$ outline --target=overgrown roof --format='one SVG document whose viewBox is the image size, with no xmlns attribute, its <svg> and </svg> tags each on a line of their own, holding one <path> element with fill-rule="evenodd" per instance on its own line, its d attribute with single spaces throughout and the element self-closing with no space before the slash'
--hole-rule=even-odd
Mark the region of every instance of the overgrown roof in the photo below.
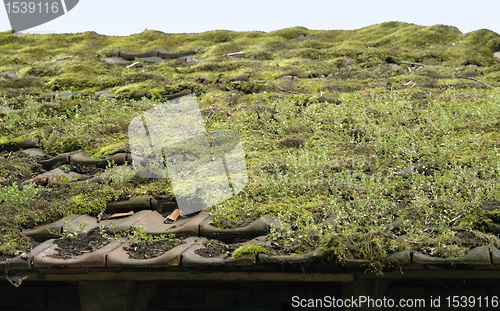
<svg viewBox="0 0 500 311">
<path fill-rule="evenodd" d="M 196 92 L 207 131 L 229 130 L 239 134 L 243 142 L 250 181 L 238 195 L 207 210 L 215 217 L 213 224 L 221 228 L 267 216 L 274 216 L 284 225 L 271 227 L 269 235 L 288 254 L 299 254 L 321 247 L 329 254 L 341 261 L 347 258 L 380 259 L 398 251 L 412 250 L 438 257 L 461 257 L 477 246 L 499 247 L 500 197 L 500 108 L 500 60 L 493 55 L 500 50 L 500 35 L 485 29 L 463 34 L 455 27 L 440 25 L 428 27 L 396 22 L 389 22 L 351 31 L 318 31 L 297 27 L 270 32 L 235 32 L 219 30 L 196 34 L 168 34 L 151 30 L 125 37 L 106 36 L 95 33 L 43 35 L 0 33 L 0 72 L 13 73 L 0 79 L 0 164 L 0 199 L 0 253 L 7 255 L 26 250 L 30 242 L 20 231 L 73 214 L 98 215 L 110 202 L 127 200 L 146 195 L 174 197 L 169 180 L 149 180 L 135 176 L 114 182 L 96 183 L 88 182 L 101 167 L 95 165 L 90 168 L 69 162 L 63 165 L 42 165 L 43 161 L 62 153 L 83 152 L 95 159 L 105 159 L 116 154 L 129 152 L 127 126 L 133 118 L 166 100 L 163 96 L 187 89 Z M 136 62 L 111 64 L 101 59 L 114 57 L 117 49 L 140 53 L 155 49 L 177 52 L 199 49 L 196 55 L 150 63 L 139 57 Z M 66 172 L 80 172 L 80 181 L 59 185 L 34 187 L 18 185 L 58 166 Z M 44 150 L 45 157 L 32 157 L 13 146 L 31 138 Z M 116 98 L 102 96 L 95 100 L 95 92 L 106 90 Z M 37 97 L 48 93 L 57 93 L 47 99 Z"/>
</svg>

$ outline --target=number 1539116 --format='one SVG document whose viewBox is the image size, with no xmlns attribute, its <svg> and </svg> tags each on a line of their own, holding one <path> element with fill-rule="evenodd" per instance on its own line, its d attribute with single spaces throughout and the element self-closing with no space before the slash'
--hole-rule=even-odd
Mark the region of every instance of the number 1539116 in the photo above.
<svg viewBox="0 0 500 311">
<path fill-rule="evenodd" d="M 495 308 L 499 306 L 498 296 L 489 297 L 485 296 L 481 297 L 469 296 L 449 296 L 445 298 L 449 307 L 460 307 L 464 308 L 483 307 L 487 307 L 485 308 L 491 307 Z"/>
<path fill-rule="evenodd" d="M 14 13 L 15 14 L 36 14 L 34 13 L 43 14 L 43 13 L 50 14 L 48 13 L 57 14 L 59 11 L 59 1 L 41 3 L 41 2 L 36 3 L 34 2 L 21 2 L 13 1 L 11 2 L 6 2 L 5 4 L 8 14 Z"/>
</svg>

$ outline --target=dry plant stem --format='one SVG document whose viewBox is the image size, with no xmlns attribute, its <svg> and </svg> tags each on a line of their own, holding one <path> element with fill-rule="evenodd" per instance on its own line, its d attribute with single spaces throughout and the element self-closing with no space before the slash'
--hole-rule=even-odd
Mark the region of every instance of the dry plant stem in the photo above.
<svg viewBox="0 0 500 311">
<path fill-rule="evenodd" d="M 65 56 L 58 58 L 54 60 L 51 61 L 54 62 L 55 62 L 70 58 L 75 57 L 71 55 L 68 56 Z"/>
<path fill-rule="evenodd" d="M 131 64 L 126 67 L 127 68 L 129 68 L 139 63 L 140 62 L 135 62 Z"/>
<path fill-rule="evenodd" d="M 238 52 L 237 52 L 225 54 L 222 56 L 230 56 L 242 54 L 246 53 L 244 52 L 240 52 L 242 51 Z"/>
<path fill-rule="evenodd" d="M 224 54 L 221 56 L 226 57 L 232 59 L 246 59 L 248 58 L 240 57 L 236 57 L 234 56 L 240 55 L 246 53 L 244 52 L 235 52 L 233 53 Z"/>
<path fill-rule="evenodd" d="M 475 81 L 488 87 L 492 87 L 493 88 L 497 87 L 497 86 L 489 84 L 485 82 L 484 82 L 472 77 L 462 76 L 455 76 L 458 78 L 467 79 Z"/>
<path fill-rule="evenodd" d="M 450 225 L 452 225 L 459 219 L 464 215 L 460 215 L 456 217 L 449 222 Z"/>
</svg>

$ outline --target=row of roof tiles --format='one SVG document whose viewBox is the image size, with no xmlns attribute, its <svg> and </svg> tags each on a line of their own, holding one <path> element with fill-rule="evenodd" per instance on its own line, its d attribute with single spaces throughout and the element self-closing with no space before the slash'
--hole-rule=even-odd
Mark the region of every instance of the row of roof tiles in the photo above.
<svg viewBox="0 0 500 311">
<path fill-rule="evenodd" d="M 155 258 L 143 259 L 130 259 L 126 250 L 131 243 L 116 240 L 93 252 L 86 253 L 69 259 L 55 258 L 51 256 L 57 253 L 55 239 L 48 240 L 34 248 L 30 253 L 0 262 L 0 267 L 2 274 L 20 270 L 34 270 L 43 274 L 58 273 L 87 273 L 90 268 L 115 268 L 154 269 L 181 266 L 188 269 L 246 266 L 269 266 L 273 267 L 294 266 L 302 266 L 319 262 L 323 266 L 340 267 L 344 270 L 357 269 L 367 266 L 371 260 L 357 259 L 347 259 L 341 264 L 329 263 L 327 254 L 322 249 L 317 249 L 302 255 L 278 255 L 274 256 L 266 254 L 248 255 L 235 259 L 227 255 L 211 258 L 198 255 L 196 251 L 205 247 L 203 243 L 209 240 L 203 237 L 188 237 L 180 245 Z M 387 267 L 399 266 L 412 264 L 431 265 L 443 267 L 469 268 L 473 266 L 500 266 L 500 249 L 484 247 L 474 248 L 467 256 L 456 259 L 449 259 L 437 258 L 410 251 L 403 251 L 387 257 L 383 260 Z M 268 242 L 268 238 L 261 236 L 241 244 L 250 244 L 263 245 Z"/>
<path fill-rule="evenodd" d="M 213 238 L 231 243 L 237 240 L 248 240 L 237 245 L 270 245 L 271 239 L 265 235 L 269 232 L 269 224 L 277 221 L 270 217 L 259 219 L 244 227 L 224 230 L 213 227 L 210 223 L 214 218 L 207 213 L 201 213 L 191 218 L 181 219 L 173 224 L 163 224 L 163 216 L 156 211 L 145 210 L 124 218 L 115 220 L 114 231 L 125 231 L 135 226 L 141 226 L 149 233 L 158 235 L 172 233 L 186 238 L 182 244 L 155 258 L 143 259 L 130 259 L 127 250 L 130 242 L 118 240 L 113 241 L 98 250 L 67 259 L 55 258 L 51 256 L 57 253 L 55 239 L 49 239 L 32 249 L 30 253 L 0 262 L 0 266 L 4 273 L 15 270 L 29 270 L 34 269 L 44 273 L 58 273 L 61 269 L 84 272 L 91 268 L 162 268 L 181 265 L 186 268 L 228 267 L 257 265 L 292 266 L 306 265 L 316 262 L 324 266 L 343 266 L 342 270 L 367 266 L 372 261 L 365 259 L 347 259 L 341 264 L 330 262 L 327 254 L 319 248 L 301 255 L 275 255 L 267 254 L 249 255 L 234 259 L 227 254 L 214 258 L 209 258 L 198 255 L 196 251 L 206 247 L 203 243 Z M 468 255 L 461 258 L 438 258 L 407 250 L 393 254 L 383 259 L 387 267 L 412 264 L 463 267 L 492 265 L 500 267 L 500 250 L 483 246 L 472 249 Z M 45 239 L 56 235 L 62 231 L 76 232 L 82 228 L 86 230 L 99 226 L 111 225 L 109 220 L 98 223 L 97 218 L 86 215 L 71 215 L 66 218 L 44 226 L 40 226 L 24 231 L 25 235 L 38 239 Z"/>
<path fill-rule="evenodd" d="M 71 215 L 52 223 L 45 225 L 40 225 L 22 232 L 23 234 L 36 240 L 58 237 L 62 232 L 73 233 L 88 231 L 96 227 L 106 227 L 110 228 L 115 232 L 126 232 L 134 227 L 138 228 L 140 227 L 146 232 L 153 235 L 174 234 L 181 237 L 198 236 L 220 240 L 224 242 L 232 242 L 237 240 L 250 239 L 269 233 L 270 224 L 276 224 L 278 221 L 271 217 L 265 217 L 254 221 L 248 225 L 243 227 L 231 229 L 220 229 L 215 227 L 210 224 L 215 218 L 205 211 L 189 218 L 179 219 L 172 223 L 165 223 L 164 218 L 161 214 L 154 210 L 143 210 L 125 218 L 103 220 L 99 222 L 97 217 L 86 215 Z"/>
</svg>

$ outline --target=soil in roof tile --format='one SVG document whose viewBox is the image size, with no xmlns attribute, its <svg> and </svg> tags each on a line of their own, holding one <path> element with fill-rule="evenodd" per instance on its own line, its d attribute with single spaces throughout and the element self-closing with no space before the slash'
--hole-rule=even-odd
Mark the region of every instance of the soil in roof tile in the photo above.
<svg viewBox="0 0 500 311">
<path fill-rule="evenodd" d="M 211 225 L 220 229 L 230 229 L 241 228 L 247 226 L 257 219 L 253 218 L 244 219 L 237 221 L 231 221 L 227 219 L 221 218 L 211 222 L 210 225 Z"/>
<path fill-rule="evenodd" d="M 69 237 L 58 239 L 54 242 L 58 247 L 56 249 L 57 253 L 49 256 L 49 257 L 64 259 L 69 259 L 83 254 L 88 252 L 92 252 L 103 247 L 111 241 L 106 237 L 104 237 L 99 228 L 92 228 L 89 232 L 85 234 L 81 234 L 74 238 L 73 237 Z"/>
<path fill-rule="evenodd" d="M 203 243 L 204 248 L 202 248 L 195 250 L 195 253 L 201 257 L 212 258 L 226 257 L 230 255 L 241 246 L 245 245 L 248 243 L 243 243 L 227 244 L 221 241 L 212 239 Z M 266 244 L 262 246 L 266 251 L 266 253 L 272 256 L 288 255 L 292 254 L 287 251 L 276 242 L 266 243 Z"/>
<path fill-rule="evenodd" d="M 148 242 L 138 242 L 132 243 L 127 247 L 122 248 L 127 251 L 130 259 L 149 259 L 161 256 L 163 254 L 177 246 L 183 243 L 184 238 L 171 238 L 165 239 L 152 241 Z"/>
<path fill-rule="evenodd" d="M 205 248 L 201 248 L 196 250 L 195 253 L 200 256 L 208 258 L 217 258 L 223 256 L 228 256 L 231 252 L 235 250 L 235 248 L 222 242 L 218 240 L 210 240 L 205 242 L 202 244 L 206 247 Z"/>
</svg>

